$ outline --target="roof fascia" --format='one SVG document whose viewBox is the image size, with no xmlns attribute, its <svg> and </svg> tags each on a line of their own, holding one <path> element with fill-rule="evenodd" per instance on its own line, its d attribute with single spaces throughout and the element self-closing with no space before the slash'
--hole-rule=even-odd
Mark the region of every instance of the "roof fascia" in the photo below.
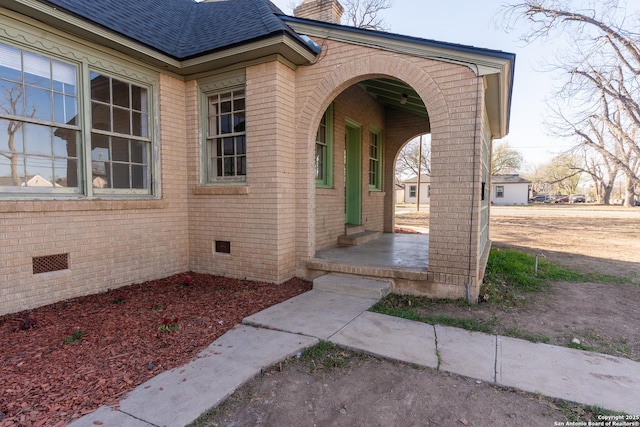
<svg viewBox="0 0 640 427">
<path fill-rule="evenodd" d="M 318 21 L 313 21 L 281 15 L 280 17 L 297 33 L 311 36 L 381 49 L 406 54 L 413 56 L 450 62 L 467 66 L 479 76 L 500 72 L 504 68 L 505 64 L 515 59 L 515 55 L 510 53 L 455 44 L 435 41 L 376 31 L 366 30 L 334 24 L 325 23 Z"/>
<path fill-rule="evenodd" d="M 501 138 L 507 135 L 509 130 L 511 104 L 514 76 L 515 54 L 494 50 L 429 40 L 376 31 L 366 30 L 334 24 L 308 20 L 283 15 L 279 16 L 295 31 L 300 34 L 378 49 L 466 66 L 477 75 L 485 78 L 487 103 L 497 106 L 489 109 L 489 113 L 492 138 Z"/>
<path fill-rule="evenodd" d="M 288 64 L 291 68 L 301 65 L 308 64 L 314 61 L 316 57 L 309 49 L 301 45 L 300 42 L 288 35 L 283 33 L 274 35 L 270 37 L 242 44 L 222 50 L 184 60 L 180 62 L 180 73 L 184 75 L 199 73 L 208 70 L 226 67 L 237 63 L 251 61 L 261 58 L 276 55 L 280 56 L 286 60 L 284 63 Z"/>
</svg>

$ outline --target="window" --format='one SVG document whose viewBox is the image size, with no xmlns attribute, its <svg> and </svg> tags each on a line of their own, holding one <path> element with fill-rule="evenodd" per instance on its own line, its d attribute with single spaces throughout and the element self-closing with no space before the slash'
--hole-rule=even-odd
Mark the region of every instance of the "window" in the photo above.
<svg viewBox="0 0 640 427">
<path fill-rule="evenodd" d="M 331 105 L 324 113 L 319 125 L 316 136 L 315 153 L 315 170 L 316 186 L 321 187 L 332 187 L 333 147 L 333 108 Z"/>
<path fill-rule="evenodd" d="M 245 181 L 247 172 L 246 153 L 246 138 L 245 93 L 244 89 L 236 89 L 220 93 L 207 95 L 207 143 L 208 163 L 207 167 L 208 173 L 207 182 L 229 181 Z"/>
<path fill-rule="evenodd" d="M 152 194 L 152 177 L 150 123 L 150 102 L 147 88 L 93 71 L 83 76 L 83 66 L 0 43 L 0 193 L 75 194 L 91 196 L 95 194 Z M 86 77 L 89 81 L 90 91 L 87 102 L 83 103 L 82 83 Z M 86 166 L 85 155 L 90 152 L 91 164 Z M 89 111 L 81 111 L 81 105 L 86 105 Z"/>
<path fill-rule="evenodd" d="M 504 198 L 504 186 L 496 186 L 496 198 Z"/>
<path fill-rule="evenodd" d="M 4 192 L 42 192 L 73 193 L 79 191 L 78 146 L 80 139 L 80 129 L 78 117 L 78 67 L 0 43 L 0 185 Z"/>
<path fill-rule="evenodd" d="M 369 188 L 372 190 L 381 190 L 382 186 L 381 180 L 382 170 L 381 166 L 382 164 L 382 160 L 381 133 L 378 131 L 371 131 L 370 134 L 369 157 Z"/>
<path fill-rule="evenodd" d="M 417 186 L 415 185 L 410 185 L 409 188 L 409 197 L 412 198 L 416 198 L 417 190 Z"/>
<path fill-rule="evenodd" d="M 90 75 L 91 85 L 91 162 L 92 185 L 96 193 L 101 193 L 106 189 L 149 190 L 150 172 L 151 143 L 148 126 L 148 96 L 145 88 L 91 71 Z"/>
</svg>

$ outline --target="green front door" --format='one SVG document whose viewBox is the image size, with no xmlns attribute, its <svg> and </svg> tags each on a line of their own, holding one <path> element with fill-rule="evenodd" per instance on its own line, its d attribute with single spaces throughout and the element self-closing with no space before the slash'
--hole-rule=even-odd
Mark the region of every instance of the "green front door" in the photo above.
<svg viewBox="0 0 640 427">
<path fill-rule="evenodd" d="M 361 133 L 361 127 L 347 124 L 345 129 L 345 223 L 352 225 L 361 225 Z"/>
</svg>

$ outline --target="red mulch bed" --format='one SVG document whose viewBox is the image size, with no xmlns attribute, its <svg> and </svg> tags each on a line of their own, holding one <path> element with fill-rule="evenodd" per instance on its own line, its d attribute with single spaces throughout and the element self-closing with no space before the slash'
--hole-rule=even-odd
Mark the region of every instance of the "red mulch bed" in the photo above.
<svg viewBox="0 0 640 427">
<path fill-rule="evenodd" d="M 281 285 L 237 280 L 189 272 L 192 284 L 184 285 L 186 274 L 175 275 L 164 279 L 128 286 L 103 293 L 73 299 L 32 310 L 0 317 L 0 426 L 63 426 L 103 405 L 114 405 L 129 391 L 161 372 L 182 365 L 247 316 L 311 289 L 311 283 L 295 278 Z M 172 321 L 178 318 L 179 330 L 159 331 L 163 321 Z M 65 344 L 65 340 L 75 329 L 82 331 L 82 337 L 73 343 Z"/>
</svg>

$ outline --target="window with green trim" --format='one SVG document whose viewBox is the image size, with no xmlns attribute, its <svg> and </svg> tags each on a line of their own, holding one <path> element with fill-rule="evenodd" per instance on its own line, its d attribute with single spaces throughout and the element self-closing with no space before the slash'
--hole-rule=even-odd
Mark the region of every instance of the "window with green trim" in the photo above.
<svg viewBox="0 0 640 427">
<path fill-rule="evenodd" d="M 382 186 L 382 181 L 381 177 L 382 173 L 382 149 L 381 132 L 372 130 L 370 133 L 369 154 L 369 188 L 372 190 L 381 190 Z"/>
<path fill-rule="evenodd" d="M 331 105 L 324 113 L 317 130 L 315 149 L 315 172 L 316 186 L 321 187 L 332 187 L 333 183 L 333 108 Z"/>
<path fill-rule="evenodd" d="M 96 194 L 152 194 L 152 142 L 149 118 L 151 107 L 148 87 L 103 74 L 95 69 L 85 73 L 81 64 L 6 44 L 0 42 L 0 194 L 74 194 L 92 196 Z M 83 92 L 82 87 L 90 87 L 90 93 Z"/>
<path fill-rule="evenodd" d="M 207 94 L 207 140 L 208 162 L 207 166 L 208 182 L 245 181 L 247 172 L 246 137 L 245 99 L 244 87 L 219 93 Z"/>
</svg>

